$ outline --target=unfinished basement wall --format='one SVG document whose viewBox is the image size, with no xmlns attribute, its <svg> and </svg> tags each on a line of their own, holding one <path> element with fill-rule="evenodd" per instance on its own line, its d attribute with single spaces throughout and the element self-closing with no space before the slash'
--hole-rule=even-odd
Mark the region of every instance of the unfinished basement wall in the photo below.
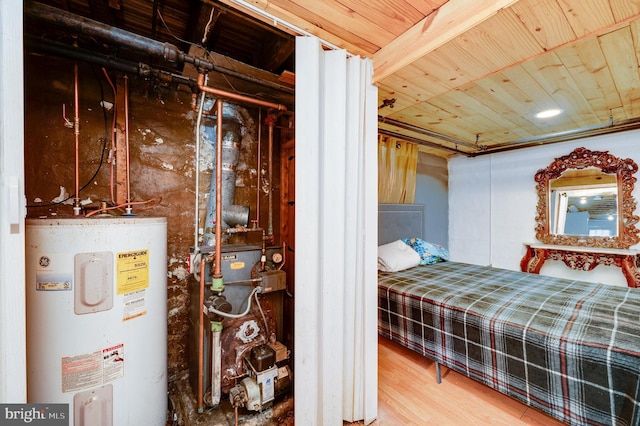
<svg viewBox="0 0 640 426">
<path fill-rule="evenodd" d="M 145 80 L 136 76 L 129 76 L 129 129 L 131 172 L 131 201 L 138 202 L 162 197 L 159 204 L 147 210 L 133 209 L 141 217 L 166 217 L 168 224 L 167 280 L 168 296 L 168 382 L 186 375 L 188 370 L 189 300 L 190 278 L 188 260 L 190 248 L 194 245 L 195 175 L 195 131 L 197 114 L 191 109 L 192 94 L 188 87 Z M 67 120 L 74 121 L 74 61 L 25 53 L 25 167 L 26 193 L 29 218 L 72 216 L 71 202 L 74 195 L 74 134 L 63 116 L 63 105 Z M 79 162 L 80 198 L 86 210 L 97 209 L 101 201 L 111 203 L 110 181 L 112 112 L 101 108 L 101 101 L 114 102 L 113 91 L 100 67 L 79 62 L 80 149 Z M 256 160 L 258 133 L 261 128 L 263 136 L 262 164 L 266 166 L 266 126 L 259 126 L 258 110 L 238 107 L 238 112 L 245 120 L 237 174 L 236 204 L 250 206 L 250 219 L 255 219 L 257 191 L 260 186 L 261 222 L 267 220 L 267 194 L 271 187 L 275 193 L 274 228 L 278 239 L 278 184 L 265 182 L 265 173 L 260 171 Z M 200 219 L 203 224 L 212 172 L 211 149 L 204 141 L 201 145 L 200 178 Z M 253 238 L 251 233 L 237 238 Z M 68 201 L 59 203 L 70 196 Z"/>
</svg>

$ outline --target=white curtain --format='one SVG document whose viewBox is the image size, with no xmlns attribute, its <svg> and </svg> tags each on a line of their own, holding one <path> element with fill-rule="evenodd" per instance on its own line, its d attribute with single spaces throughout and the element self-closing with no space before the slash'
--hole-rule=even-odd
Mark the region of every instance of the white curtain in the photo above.
<svg viewBox="0 0 640 426">
<path fill-rule="evenodd" d="M 0 0 L 0 284 L 0 403 L 26 403 L 26 382 L 25 253 L 24 229 L 25 223 L 24 166 L 24 130 L 23 67 L 23 22 L 22 17 L 23 9 L 21 0 Z"/>
<path fill-rule="evenodd" d="M 350 56 L 342 50 L 324 51 L 318 39 L 311 37 L 297 37 L 296 44 L 296 132 L 295 246 L 296 254 L 295 277 L 295 425 L 342 425 L 342 420 L 372 422 L 377 414 L 377 135 L 377 88 L 371 84 L 373 70 L 371 60 Z"/>
</svg>

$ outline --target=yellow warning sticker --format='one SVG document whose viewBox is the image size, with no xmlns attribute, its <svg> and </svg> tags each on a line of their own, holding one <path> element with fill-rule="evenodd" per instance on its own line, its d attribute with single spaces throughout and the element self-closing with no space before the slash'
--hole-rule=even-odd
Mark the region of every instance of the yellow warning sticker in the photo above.
<svg viewBox="0 0 640 426">
<path fill-rule="evenodd" d="M 245 262 L 239 261 L 235 262 L 232 262 L 230 265 L 230 269 L 232 270 L 236 270 L 243 269 L 245 266 Z"/>
<path fill-rule="evenodd" d="M 144 289 L 149 287 L 149 257 L 148 250 L 136 250 L 138 251 L 122 252 L 117 254 L 117 264 L 116 268 L 117 278 L 117 295 L 124 294 Z"/>
</svg>

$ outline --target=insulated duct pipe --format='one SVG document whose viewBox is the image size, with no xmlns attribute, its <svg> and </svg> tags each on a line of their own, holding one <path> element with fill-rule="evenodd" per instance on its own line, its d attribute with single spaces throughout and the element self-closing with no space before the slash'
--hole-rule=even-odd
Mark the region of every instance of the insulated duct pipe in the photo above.
<svg viewBox="0 0 640 426">
<path fill-rule="evenodd" d="M 212 179 L 209 192 L 209 200 L 203 237 L 203 245 L 208 246 L 214 245 L 219 246 L 214 241 L 213 225 L 218 223 L 218 211 L 222 212 L 220 223 L 223 230 L 237 225 L 247 226 L 249 219 L 249 206 L 234 205 L 236 181 L 236 170 L 238 163 L 241 140 L 241 133 L 240 124 L 233 114 L 228 111 L 232 107 L 224 104 L 222 116 L 221 137 L 218 131 L 218 125 L 216 125 L 215 150 L 214 179 Z M 221 210 L 216 203 L 219 193 L 221 197 Z M 219 181 L 218 174 L 219 170 L 221 174 L 221 185 L 217 185 Z M 206 129 L 210 129 L 210 126 L 201 126 L 206 130 L 201 133 L 207 134 Z M 222 101 L 220 100 L 215 103 L 222 105 Z M 221 149 L 221 158 L 217 155 Z"/>
<path fill-rule="evenodd" d="M 175 46 L 169 43 L 164 43 L 151 39 L 93 20 L 69 13 L 63 10 L 40 3 L 34 2 L 26 2 L 24 6 L 24 16 L 45 21 L 52 24 L 64 27 L 78 33 L 93 37 L 100 38 L 124 46 L 130 47 L 146 53 L 164 58 L 167 62 L 180 63 L 190 63 L 200 70 L 213 70 L 213 64 L 203 59 L 186 55 Z"/>
<path fill-rule="evenodd" d="M 42 38 L 38 38 L 30 35 L 25 35 L 25 47 L 33 51 L 55 55 L 85 62 L 103 67 L 120 71 L 129 74 L 134 74 L 143 77 L 153 77 L 162 79 L 166 81 L 170 80 L 178 84 L 183 84 L 189 86 L 192 91 L 197 90 L 197 81 L 177 74 L 162 70 L 158 70 L 153 68 L 147 64 L 140 62 L 137 63 L 107 55 L 99 54 L 86 49 L 76 47 L 72 47 L 66 44 L 53 41 Z"/>
<path fill-rule="evenodd" d="M 26 48 L 35 51 L 61 56 L 94 64 L 104 67 L 115 69 L 122 72 L 144 76 L 148 76 L 152 74 L 151 68 L 144 64 L 140 63 L 136 63 L 93 52 L 88 50 L 41 38 L 26 34 L 24 37 L 24 44 Z"/>
</svg>

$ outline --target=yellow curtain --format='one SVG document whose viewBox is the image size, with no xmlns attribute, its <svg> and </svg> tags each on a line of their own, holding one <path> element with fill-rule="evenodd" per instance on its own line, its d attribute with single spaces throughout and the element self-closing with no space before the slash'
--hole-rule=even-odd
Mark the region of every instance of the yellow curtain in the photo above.
<svg viewBox="0 0 640 426">
<path fill-rule="evenodd" d="M 402 203 L 410 204 L 414 202 L 415 198 L 416 176 L 418 153 L 418 145 L 391 137 L 379 135 L 378 140 L 378 188 L 378 203 Z"/>
</svg>

